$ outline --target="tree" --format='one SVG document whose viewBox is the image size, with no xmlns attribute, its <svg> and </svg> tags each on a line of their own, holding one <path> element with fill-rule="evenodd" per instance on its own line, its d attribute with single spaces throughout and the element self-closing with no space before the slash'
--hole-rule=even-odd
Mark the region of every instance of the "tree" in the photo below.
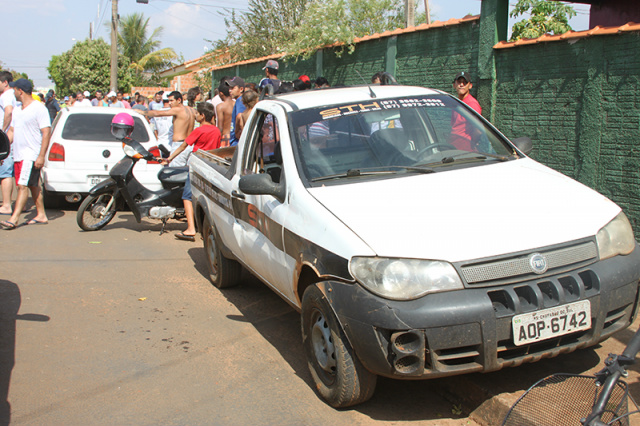
<svg viewBox="0 0 640 426">
<path fill-rule="evenodd" d="M 568 24 L 568 20 L 577 14 L 572 6 L 566 5 L 558 1 L 534 0 L 518 0 L 510 14 L 511 18 L 515 18 L 526 13 L 530 14 L 530 18 L 521 20 L 513 25 L 511 41 L 518 40 L 522 38 L 535 38 L 547 34 L 559 35 L 572 30 L 571 26 Z"/>
<path fill-rule="evenodd" d="M 159 40 L 163 31 L 163 27 L 155 28 L 149 36 L 148 31 L 149 17 L 145 21 L 143 13 L 136 13 L 126 16 L 119 22 L 118 45 L 118 49 L 120 53 L 129 59 L 131 66 L 140 76 L 143 72 L 152 73 L 167 68 L 173 60 L 177 59 L 177 55 L 172 48 L 166 48 L 160 49 L 161 44 Z"/>
<path fill-rule="evenodd" d="M 110 47 L 103 39 L 93 40 L 87 39 L 81 42 L 77 42 L 70 50 L 59 55 L 54 55 L 51 59 L 48 67 L 49 77 L 56 85 L 57 93 L 68 93 L 88 90 L 93 93 L 96 89 L 104 91 L 110 84 Z M 118 89 L 128 91 L 133 83 L 133 73 L 129 66 L 129 60 L 120 54 L 118 60 Z"/>
<path fill-rule="evenodd" d="M 338 42 L 344 45 L 335 52 L 339 55 L 347 48 L 350 54 L 355 49 L 354 38 L 404 27 L 404 0 L 314 0 L 308 7 L 300 24 L 293 31 L 293 37 L 285 46 L 285 50 L 291 55 L 308 58 L 321 46 Z"/>
<path fill-rule="evenodd" d="M 226 11 L 225 22 L 227 29 L 227 37 L 213 46 L 218 52 L 227 52 L 229 62 L 276 54 L 311 56 L 318 47 L 328 44 L 343 43 L 344 47 L 336 52 L 340 54 L 346 46 L 351 53 L 354 48 L 353 40 L 357 37 L 402 27 L 404 23 L 404 0 L 249 0 L 249 12 L 241 13 Z"/>
<path fill-rule="evenodd" d="M 225 23 L 227 30 L 227 36 L 214 44 L 214 48 L 219 51 L 228 52 L 230 61 L 235 61 L 279 53 L 284 53 L 283 46 L 289 42 L 292 38 L 293 29 L 299 25 L 309 0 L 249 0 L 249 11 L 241 13 L 227 10 L 223 13 Z"/>
<path fill-rule="evenodd" d="M 33 82 L 28 76 L 26 73 L 22 73 L 11 69 L 8 69 L 5 64 L 1 61 L 0 62 L 0 71 L 8 71 L 12 74 L 13 80 L 14 81 L 15 81 L 21 78 L 24 78 L 28 80 L 33 84 Z"/>
</svg>

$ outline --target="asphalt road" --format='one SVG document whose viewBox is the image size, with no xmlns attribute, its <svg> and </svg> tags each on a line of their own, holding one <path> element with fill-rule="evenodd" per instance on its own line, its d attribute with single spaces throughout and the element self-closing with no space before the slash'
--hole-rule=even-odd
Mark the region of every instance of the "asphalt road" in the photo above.
<svg viewBox="0 0 640 426">
<path fill-rule="evenodd" d="M 212 286 L 206 277 L 206 265 L 201 240 L 192 243 L 176 240 L 172 235 L 187 225 L 176 221 L 168 223 L 169 233 L 159 236 L 160 223 L 149 220 L 138 225 L 130 212 L 121 213 L 102 231 L 82 233 L 76 224 L 74 211 L 48 210 L 51 223 L 0 231 L 0 337 L 0 404 L 7 399 L 11 409 L 0 408 L 0 424 L 25 425 L 368 425 L 372 424 L 475 425 L 459 411 L 459 407 L 436 392 L 436 382 L 401 382 L 381 379 L 373 400 L 352 409 L 336 410 L 326 405 L 313 390 L 300 344 L 299 315 L 264 285 L 248 277 L 241 286 L 222 292 Z"/>
<path fill-rule="evenodd" d="M 326 405 L 313 390 L 300 344 L 299 315 L 264 285 L 248 276 L 238 288 L 221 291 L 213 287 L 206 277 L 206 264 L 201 240 L 191 243 L 176 240 L 172 235 L 187 226 L 179 221 L 169 222 L 167 234 L 159 235 L 160 223 L 148 219 L 138 225 L 130 212 L 121 212 L 103 231 L 83 232 L 77 227 L 73 210 L 49 210 L 50 223 L 0 232 L 1 255 L 0 260 L 0 425 L 377 425 L 495 425 L 510 404 L 535 381 L 557 371 L 588 372 L 598 370 L 609 351 L 619 353 L 633 333 L 625 331 L 596 348 L 493 373 L 470 375 L 430 381 L 397 381 L 380 378 L 374 397 L 365 404 L 338 411 Z M 632 394 L 640 398 L 638 367 L 633 366 L 629 380 Z M 21 220 L 34 216 L 32 211 Z"/>
</svg>

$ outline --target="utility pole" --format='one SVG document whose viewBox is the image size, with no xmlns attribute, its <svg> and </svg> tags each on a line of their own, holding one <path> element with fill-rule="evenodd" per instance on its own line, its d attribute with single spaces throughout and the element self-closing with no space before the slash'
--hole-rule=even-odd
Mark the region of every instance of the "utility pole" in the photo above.
<svg viewBox="0 0 640 426">
<path fill-rule="evenodd" d="M 112 0 L 112 11 L 111 34 L 111 58 L 110 69 L 110 91 L 117 91 L 117 75 L 118 67 L 117 62 L 118 58 L 117 45 L 118 16 L 118 0 Z"/>
<path fill-rule="evenodd" d="M 431 23 L 430 13 L 429 4 L 429 0 L 424 0 L 425 11 L 426 15 L 426 22 L 429 26 Z"/>
<path fill-rule="evenodd" d="M 405 0 L 405 27 L 410 27 L 415 25 L 415 0 Z"/>
</svg>

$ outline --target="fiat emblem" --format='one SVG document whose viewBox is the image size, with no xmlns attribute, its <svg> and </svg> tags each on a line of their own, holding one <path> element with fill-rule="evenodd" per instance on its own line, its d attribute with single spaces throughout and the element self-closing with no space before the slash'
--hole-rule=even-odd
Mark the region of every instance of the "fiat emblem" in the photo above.
<svg viewBox="0 0 640 426">
<path fill-rule="evenodd" d="M 534 273 L 541 274 L 545 273 L 548 269 L 548 265 L 547 260 L 542 254 L 538 253 L 533 253 L 529 258 L 529 263 Z"/>
</svg>

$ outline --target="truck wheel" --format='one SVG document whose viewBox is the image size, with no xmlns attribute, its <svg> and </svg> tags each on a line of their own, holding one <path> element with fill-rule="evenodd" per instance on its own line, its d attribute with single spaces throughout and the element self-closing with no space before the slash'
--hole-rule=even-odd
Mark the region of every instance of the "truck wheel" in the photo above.
<svg viewBox="0 0 640 426">
<path fill-rule="evenodd" d="M 215 229 L 207 217 L 203 225 L 203 234 L 204 246 L 207 259 L 207 264 L 209 272 L 209 279 L 216 288 L 227 288 L 235 286 L 239 283 L 241 269 L 241 265 L 235 261 L 227 258 L 221 252 L 218 238 Z"/>
<path fill-rule="evenodd" d="M 372 397 L 376 386 L 377 376 L 366 370 L 353 351 L 330 306 L 328 301 L 318 287 L 315 285 L 308 288 L 303 295 L 302 306 L 302 331 L 303 345 L 309 368 L 316 388 L 324 399 L 332 406 L 337 408 L 355 405 L 366 401 Z"/>
</svg>

